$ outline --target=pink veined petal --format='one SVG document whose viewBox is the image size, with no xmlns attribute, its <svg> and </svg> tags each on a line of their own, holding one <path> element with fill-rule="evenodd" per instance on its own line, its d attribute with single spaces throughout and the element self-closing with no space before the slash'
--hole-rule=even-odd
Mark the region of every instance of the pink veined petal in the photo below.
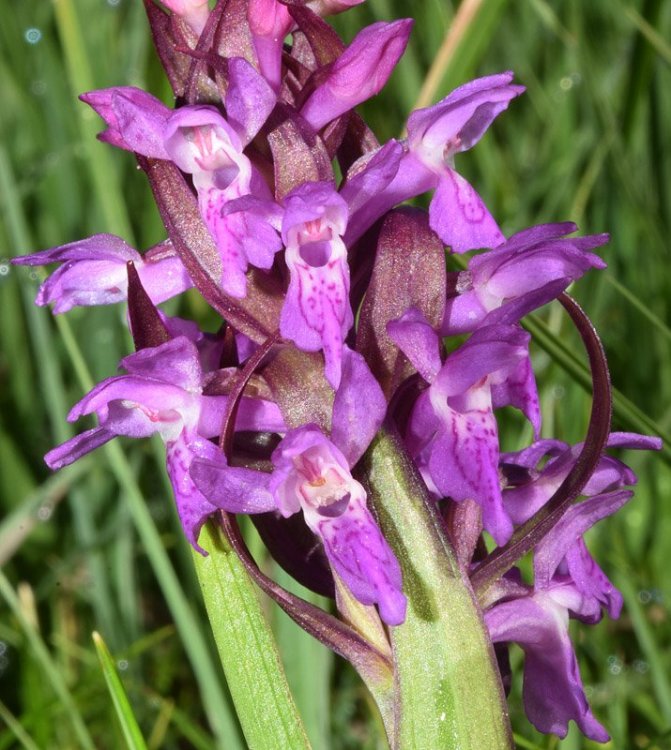
<svg viewBox="0 0 671 750">
<path fill-rule="evenodd" d="M 440 176 L 436 190 L 429 207 L 430 226 L 455 253 L 462 253 L 479 248 L 492 248 L 501 244 L 505 239 L 501 231 L 480 197 L 468 182 L 452 169 L 445 167 L 445 171 Z"/>
<path fill-rule="evenodd" d="M 320 518 L 315 514 L 306 515 L 307 524 L 321 538 L 328 559 L 354 596 L 365 605 L 377 604 L 381 619 L 387 624 L 393 626 L 402 624 L 405 620 L 407 601 L 402 591 L 402 581 L 400 567 L 393 553 L 367 508 L 363 499 L 353 497 L 342 514 L 332 518 L 324 517 Z"/>
<path fill-rule="evenodd" d="M 306 351 L 324 350 L 326 377 L 336 390 L 339 386 L 341 375 L 341 363 L 344 338 L 353 323 L 353 316 L 349 300 L 350 279 L 345 246 L 338 236 L 331 240 L 318 243 L 311 243 L 306 247 L 288 247 L 285 255 L 290 272 L 290 282 L 280 319 L 280 330 L 283 336 L 294 341 L 298 347 Z"/>
<path fill-rule="evenodd" d="M 486 405 L 489 387 L 483 385 L 481 394 L 471 393 L 472 400 L 482 402 L 477 409 L 473 403 L 463 414 L 446 404 L 439 404 L 436 409 L 441 422 L 438 434 L 431 446 L 428 461 L 428 469 L 435 484 L 441 493 L 458 501 L 469 499 L 475 500 L 482 509 L 484 527 L 499 545 L 505 544 L 512 534 L 513 526 L 503 506 L 498 468 L 499 450 L 497 425 L 491 407 Z"/>
</svg>

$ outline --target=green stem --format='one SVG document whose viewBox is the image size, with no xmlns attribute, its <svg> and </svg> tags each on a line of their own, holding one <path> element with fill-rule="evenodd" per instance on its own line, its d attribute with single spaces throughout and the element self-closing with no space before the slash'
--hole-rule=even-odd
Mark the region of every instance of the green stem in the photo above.
<svg viewBox="0 0 671 750">
<path fill-rule="evenodd" d="M 422 482 L 398 438 L 390 429 L 382 429 L 364 457 L 364 480 L 368 486 L 370 500 L 378 516 L 382 530 L 395 552 L 403 572 L 403 589 L 409 599 L 405 624 L 390 629 L 396 683 L 394 749 L 408 750 L 434 748 L 461 750 L 504 750 L 512 745 L 506 705 L 492 647 L 470 585 L 457 564 L 456 557 L 439 518 L 429 503 Z"/>
</svg>

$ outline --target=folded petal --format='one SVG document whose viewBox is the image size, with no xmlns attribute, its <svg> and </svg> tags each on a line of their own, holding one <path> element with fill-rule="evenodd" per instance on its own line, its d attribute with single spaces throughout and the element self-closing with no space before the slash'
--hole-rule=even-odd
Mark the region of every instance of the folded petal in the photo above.
<svg viewBox="0 0 671 750">
<path fill-rule="evenodd" d="M 363 356 L 345 346 L 343 353 L 341 382 L 334 399 L 331 438 L 333 442 L 342 451 L 351 467 L 359 460 L 379 430 L 386 413 L 387 404 L 381 388 L 371 372 Z"/>
<path fill-rule="evenodd" d="M 196 458 L 191 465 L 190 472 L 191 477 L 196 486 L 212 505 L 232 513 L 246 514 L 266 512 L 277 509 L 272 493 L 268 490 L 270 475 L 250 469 L 227 466 L 224 455 L 219 452 L 209 458 Z"/>
<path fill-rule="evenodd" d="M 44 458 L 45 462 L 49 468 L 55 471 L 76 461 L 83 456 L 116 437 L 115 433 L 102 427 L 96 427 L 70 439 L 64 443 L 49 451 Z"/>
<path fill-rule="evenodd" d="M 251 64 L 241 57 L 235 57 L 228 60 L 228 71 L 229 81 L 225 99 L 225 104 L 228 121 L 238 134 L 244 146 L 253 139 L 266 121 L 276 102 L 276 94 L 263 76 L 258 73 Z"/>
<path fill-rule="evenodd" d="M 512 84 L 513 72 L 507 72 L 477 79 L 459 87 L 435 105 L 413 112 L 408 121 L 408 137 L 411 148 L 422 152 L 423 158 L 441 163 L 455 153 L 470 149 L 482 136 L 492 122 L 508 105 L 512 99 L 524 92 L 524 87 Z"/>
<path fill-rule="evenodd" d="M 101 140 L 123 149 L 135 152 L 151 158 L 164 159 L 169 158 L 164 145 L 165 130 L 172 111 L 152 95 L 135 87 L 114 87 L 81 94 L 80 99 L 93 108 L 109 127 L 98 136 Z"/>
<path fill-rule="evenodd" d="M 363 101 L 378 93 L 385 84 L 405 49 L 413 22 L 409 18 L 389 23 L 379 22 L 366 27 L 358 33 L 342 55 L 321 75 L 319 84 L 301 109 L 301 115 L 317 130 Z"/>
<path fill-rule="evenodd" d="M 195 456 L 210 456 L 217 451 L 217 447 L 207 441 L 197 438 L 185 430 L 174 440 L 166 443 L 166 464 L 168 473 L 173 489 L 178 513 L 185 535 L 194 548 L 203 555 L 208 554 L 197 542 L 200 530 L 208 517 L 218 509 L 216 505 L 212 504 L 199 490 L 192 480 L 189 471 Z"/>
<path fill-rule="evenodd" d="M 455 171 L 446 167 L 440 175 L 438 186 L 429 206 L 430 226 L 455 253 L 461 253 L 478 248 L 492 248 L 501 244 L 505 239 L 501 231 L 480 197 L 469 183 Z"/>
<path fill-rule="evenodd" d="M 424 316 L 418 309 L 412 307 L 400 318 L 387 324 L 387 334 L 408 358 L 423 378 L 429 383 L 433 382 L 441 368 L 441 361 L 440 354 L 441 342 L 437 333 L 429 324 Z"/>
<path fill-rule="evenodd" d="M 326 377 L 335 390 L 339 387 L 341 375 L 341 364 L 344 339 L 353 323 L 353 315 L 349 299 L 350 279 L 346 248 L 341 238 L 347 219 L 347 206 L 332 186 L 326 183 L 306 183 L 285 198 L 285 216 L 283 221 L 282 234 L 286 247 L 285 258 L 290 274 L 289 286 L 281 314 L 280 329 L 283 336 L 295 342 L 297 346 L 305 351 L 324 351 Z"/>
</svg>

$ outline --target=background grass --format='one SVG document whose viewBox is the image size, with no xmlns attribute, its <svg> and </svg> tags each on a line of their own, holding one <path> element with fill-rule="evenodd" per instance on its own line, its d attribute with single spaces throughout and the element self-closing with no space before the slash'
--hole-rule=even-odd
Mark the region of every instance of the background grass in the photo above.
<svg viewBox="0 0 671 750">
<path fill-rule="evenodd" d="M 64 414 L 92 383 L 110 375 L 130 348 L 121 307 L 77 310 L 58 320 L 32 305 L 39 274 L 7 265 L 9 257 L 105 231 L 115 232 L 142 249 L 164 236 L 147 187 L 131 156 L 94 141 L 99 121 L 76 97 L 80 91 L 114 85 L 140 85 L 169 102 L 169 91 L 153 54 L 140 0 L 33 0 L 13 4 L 0 25 L 0 460 L 0 719 L 0 748 L 115 748 L 124 746 L 90 636 L 97 629 L 110 648 L 149 748 L 244 747 L 213 649 L 187 549 L 175 515 L 163 469 L 160 444 L 122 442 L 52 477 L 41 461 L 46 450 L 73 434 Z M 602 252 L 610 268 L 578 283 L 573 290 L 603 335 L 617 389 L 640 408 L 660 434 L 671 430 L 671 358 L 669 244 L 671 225 L 671 5 L 661 0 L 533 0 L 465 2 L 444 60 L 439 55 L 457 7 L 445 0 L 417 0 L 412 6 L 416 22 L 410 47 L 385 92 L 362 109 L 381 139 L 399 135 L 431 69 L 434 101 L 467 78 L 511 68 L 527 89 L 472 152 L 459 158 L 458 169 L 476 185 L 507 234 L 541 221 L 575 220 L 584 232 L 610 231 L 613 240 Z M 625 612 L 619 621 L 574 629 L 581 670 L 595 712 L 613 735 L 612 748 L 671 748 L 671 667 L 668 558 L 671 526 L 669 462 L 654 455 L 629 455 L 641 481 L 634 502 L 589 535 L 596 557 L 625 595 Z M 380 729 L 355 674 L 273 610 L 288 672 L 315 748 L 381 748 Z M 543 400 L 546 434 L 577 442 L 584 434 L 590 397 L 540 346 L 533 351 Z M 535 734 L 521 714 L 519 653 L 511 709 L 520 748 L 591 747 L 573 731 L 564 742 Z M 408 5 L 400 0 L 370 0 L 336 21 L 348 41 L 363 23 L 405 15 Z M 578 355 L 580 350 L 560 309 L 548 308 L 541 316 L 552 336 Z M 615 428 L 633 429 L 642 418 L 620 401 Z M 512 421 L 504 440 L 510 449 L 530 436 Z M 196 295 L 190 295 L 179 310 L 187 317 L 203 313 Z"/>
</svg>

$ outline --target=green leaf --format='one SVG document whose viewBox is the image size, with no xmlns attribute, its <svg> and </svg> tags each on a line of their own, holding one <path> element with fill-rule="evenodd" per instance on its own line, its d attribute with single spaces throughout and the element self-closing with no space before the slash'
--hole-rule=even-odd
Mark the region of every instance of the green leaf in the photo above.
<svg viewBox="0 0 671 750">
<path fill-rule="evenodd" d="M 92 637 L 101 666 L 105 680 L 111 696 L 116 713 L 120 723 L 127 746 L 131 750 L 146 750 L 147 747 L 122 683 L 117 672 L 111 655 L 105 643 L 100 634 L 94 631 Z"/>
<path fill-rule="evenodd" d="M 212 523 L 204 525 L 198 542 L 210 553 L 206 558 L 194 551 L 195 565 L 220 658 L 245 737 L 251 750 L 297 750 L 311 748 L 289 689 L 273 636 L 260 604 L 257 592 L 243 565 Z"/>
<path fill-rule="evenodd" d="M 405 750 L 424 750 L 431 748 L 462 750 L 492 748 L 503 750 L 512 746 L 505 701 L 491 645 L 471 588 L 458 566 L 453 550 L 427 498 L 421 480 L 397 437 L 382 429 L 363 458 L 366 483 L 383 532 L 394 550 L 402 569 L 404 591 L 409 599 L 405 624 L 390 629 L 396 677 L 396 723 L 393 747 Z"/>
</svg>

